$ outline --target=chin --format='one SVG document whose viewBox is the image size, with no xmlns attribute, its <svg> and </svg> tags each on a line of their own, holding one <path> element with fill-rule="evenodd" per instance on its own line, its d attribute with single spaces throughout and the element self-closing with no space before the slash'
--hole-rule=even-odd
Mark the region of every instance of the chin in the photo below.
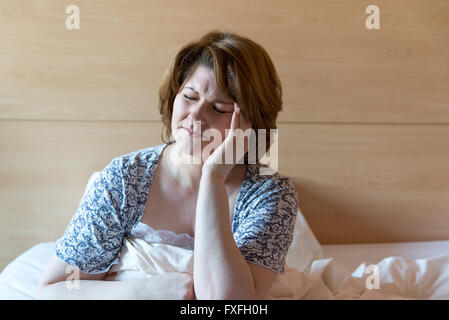
<svg viewBox="0 0 449 320">
<path fill-rule="evenodd" d="M 209 142 L 201 142 L 194 146 L 193 140 L 188 137 L 183 136 L 181 137 L 175 137 L 176 145 L 175 147 L 178 152 L 174 152 L 183 159 L 180 159 L 185 163 L 189 163 L 193 162 L 193 164 L 197 164 L 201 163 L 202 152 L 204 147 Z"/>
</svg>

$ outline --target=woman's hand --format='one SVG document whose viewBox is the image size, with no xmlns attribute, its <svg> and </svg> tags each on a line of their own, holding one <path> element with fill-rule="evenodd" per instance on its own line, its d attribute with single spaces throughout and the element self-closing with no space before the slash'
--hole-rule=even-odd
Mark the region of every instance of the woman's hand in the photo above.
<svg viewBox="0 0 449 320">
<path fill-rule="evenodd" d="M 221 177 L 225 179 L 233 167 L 243 159 L 245 154 L 248 150 L 248 144 L 244 143 L 244 134 L 247 129 L 251 128 L 251 124 L 247 120 L 245 116 L 241 113 L 237 103 L 234 103 L 234 111 L 232 116 L 231 125 L 227 135 L 224 140 L 219 146 L 207 159 L 204 163 L 202 168 L 203 172 L 208 172 Z M 237 154 L 236 154 L 236 143 L 243 143 L 243 154 Z M 231 153 L 234 155 L 231 163 L 226 163 L 225 154 Z M 240 157 L 236 159 L 237 155 Z"/>
<path fill-rule="evenodd" d="M 194 289 L 193 280 L 193 274 L 189 273 L 173 272 L 161 274 L 150 278 L 141 279 L 140 281 L 139 298 L 146 300 L 196 300 Z"/>
</svg>

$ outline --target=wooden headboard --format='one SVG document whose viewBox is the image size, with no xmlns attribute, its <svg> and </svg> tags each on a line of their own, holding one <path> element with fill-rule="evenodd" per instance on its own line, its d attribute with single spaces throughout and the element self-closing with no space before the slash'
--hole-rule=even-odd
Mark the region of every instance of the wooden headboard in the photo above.
<svg viewBox="0 0 449 320">
<path fill-rule="evenodd" d="M 157 108 L 157 89 L 170 60 L 181 46 L 212 29 L 227 29 L 251 38 L 266 48 L 278 71 L 284 90 L 284 109 L 279 118 L 279 172 L 294 179 L 298 191 L 301 210 L 321 244 L 440 240 L 449 240 L 449 4 L 446 0 L 422 1 L 375 1 L 380 10 L 380 29 L 367 29 L 365 8 L 372 3 L 357 0 L 332 2 L 302 1 L 203 1 L 191 0 L 187 2 L 123 0 L 49 0 L 43 1 L 11 0 L 1 2 L 0 15 L 0 269 L 22 252 L 38 242 L 53 241 L 61 235 L 77 207 L 90 174 L 101 169 L 114 157 L 148 146 L 160 144 L 161 123 Z M 80 29 L 66 29 L 66 8 L 76 4 L 80 11 Z"/>
</svg>

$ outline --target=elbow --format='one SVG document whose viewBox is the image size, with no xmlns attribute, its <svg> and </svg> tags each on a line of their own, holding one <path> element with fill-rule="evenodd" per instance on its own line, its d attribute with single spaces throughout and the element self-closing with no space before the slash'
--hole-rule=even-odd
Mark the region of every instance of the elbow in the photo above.
<svg viewBox="0 0 449 320">
<path fill-rule="evenodd" d="M 210 288 L 203 290 L 199 288 L 195 290 L 196 299 L 199 300 L 262 300 L 265 298 L 251 290 L 238 290 L 231 288 L 228 289 L 214 290 Z"/>
<path fill-rule="evenodd" d="M 38 282 L 37 290 L 36 295 L 37 299 L 41 300 L 45 300 L 52 299 L 50 292 L 52 288 L 51 286 L 52 282 L 47 279 L 42 275 Z"/>
<path fill-rule="evenodd" d="M 261 300 L 261 298 L 257 295 L 254 293 L 230 292 L 232 293 L 224 293 L 220 295 L 219 294 L 215 300 Z"/>
<path fill-rule="evenodd" d="M 214 299 L 219 300 L 264 300 L 266 299 L 266 295 L 259 292 L 253 288 L 228 288 L 227 290 L 223 290 L 217 294 L 216 294 Z"/>
<path fill-rule="evenodd" d="M 38 300 L 50 300 L 61 299 L 63 295 L 61 291 L 62 290 L 58 290 L 58 283 L 39 283 L 37 289 L 37 294 L 36 296 Z"/>
<path fill-rule="evenodd" d="M 49 298 L 48 289 L 48 285 L 44 284 L 40 284 L 37 289 L 37 299 L 40 300 L 47 300 L 52 298 L 50 296 Z"/>
<path fill-rule="evenodd" d="M 230 292 L 224 295 L 222 300 L 263 300 L 266 298 L 254 291 L 249 291 L 239 292 L 233 291 L 235 292 Z"/>
</svg>

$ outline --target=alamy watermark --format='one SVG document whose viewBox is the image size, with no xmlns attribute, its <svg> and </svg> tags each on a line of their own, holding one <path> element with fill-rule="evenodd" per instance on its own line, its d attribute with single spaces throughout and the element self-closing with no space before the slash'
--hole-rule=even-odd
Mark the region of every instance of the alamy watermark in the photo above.
<svg viewBox="0 0 449 320">
<path fill-rule="evenodd" d="M 65 24 L 65 25 L 68 30 L 72 30 L 76 29 L 76 30 L 80 29 L 80 11 L 78 6 L 76 5 L 70 5 L 66 7 L 65 13 L 70 15 L 66 17 Z"/>
<path fill-rule="evenodd" d="M 76 5 L 68 5 L 66 8 L 65 13 L 70 15 L 66 17 L 65 25 L 68 30 L 76 30 L 80 29 L 80 8 Z M 368 5 L 365 9 L 365 14 L 370 14 L 365 21 L 365 25 L 367 29 L 372 30 L 372 29 L 379 30 L 380 28 L 380 8 L 376 5 Z"/>
<path fill-rule="evenodd" d="M 367 14 L 371 14 L 366 18 L 365 23 L 365 25 L 367 29 L 372 30 L 372 29 L 379 30 L 380 28 L 380 10 L 378 6 L 376 5 L 370 5 L 366 7 L 365 12 Z"/>
<path fill-rule="evenodd" d="M 80 271 L 78 267 L 74 266 L 68 265 L 65 271 L 65 273 L 70 275 L 66 278 L 66 280 L 65 284 L 67 289 L 71 290 L 80 288 Z"/>
<path fill-rule="evenodd" d="M 226 138 L 224 139 L 220 131 L 214 128 L 208 129 L 201 133 L 201 123 L 198 121 L 194 121 L 195 129 L 195 134 L 190 135 L 190 139 L 192 150 L 191 155 L 182 154 L 174 152 L 170 156 L 172 162 L 176 164 L 199 164 L 206 161 L 211 154 L 219 149 L 225 139 L 230 139 L 231 143 L 231 147 L 224 149 L 224 159 L 216 158 L 215 164 L 244 164 L 245 153 L 247 153 L 247 164 L 257 164 L 256 158 L 261 165 L 259 172 L 260 175 L 271 175 L 278 171 L 278 129 L 269 129 L 270 148 L 267 153 L 266 141 L 268 140 L 267 129 L 256 129 L 250 128 L 244 131 L 241 129 L 225 129 Z M 210 141 L 206 146 L 201 143 Z M 247 150 L 245 152 L 245 146 L 247 146 Z M 256 130 L 257 131 L 257 141 L 256 139 Z M 190 134 L 186 131 L 186 135 Z M 256 141 L 258 142 L 256 147 Z"/>
<path fill-rule="evenodd" d="M 366 288 L 370 290 L 375 289 L 380 289 L 380 270 L 378 266 L 376 265 L 369 265 L 365 270 L 365 274 L 370 273 L 371 275 L 366 278 L 365 284 Z"/>
</svg>

